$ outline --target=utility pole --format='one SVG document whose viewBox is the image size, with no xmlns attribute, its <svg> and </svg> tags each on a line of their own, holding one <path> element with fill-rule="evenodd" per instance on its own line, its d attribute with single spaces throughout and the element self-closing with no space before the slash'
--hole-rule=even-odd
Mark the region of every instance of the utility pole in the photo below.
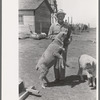
<svg viewBox="0 0 100 100">
<path fill-rule="evenodd" d="M 57 7 L 57 1 L 56 0 L 52 1 L 54 2 L 55 10 L 56 8 L 56 14 L 58 10 Z"/>
<path fill-rule="evenodd" d="M 71 16 L 71 25 L 73 22 L 73 18 Z"/>
<path fill-rule="evenodd" d="M 69 23 L 69 16 L 68 18 L 68 25 Z"/>
</svg>

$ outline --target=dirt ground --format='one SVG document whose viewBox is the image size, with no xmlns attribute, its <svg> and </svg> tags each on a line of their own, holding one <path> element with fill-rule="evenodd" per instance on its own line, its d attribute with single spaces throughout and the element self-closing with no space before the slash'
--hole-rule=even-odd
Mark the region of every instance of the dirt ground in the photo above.
<svg viewBox="0 0 100 100">
<path fill-rule="evenodd" d="M 88 32 L 85 32 L 77 34 L 73 34 L 73 40 L 69 46 L 68 49 L 68 54 L 67 63 L 74 68 L 66 68 L 66 77 L 64 81 L 56 84 L 51 83 L 55 80 L 54 75 L 53 66 L 50 70 L 47 76 L 51 84 L 48 88 L 47 86 L 46 89 L 42 89 L 40 86 L 39 77 L 39 73 L 35 70 L 35 66 L 36 66 L 38 60 L 49 44 L 50 44 L 51 40 L 45 39 L 39 40 L 29 39 L 31 38 L 23 39 L 19 40 L 19 77 L 24 81 L 25 85 L 25 87 L 33 86 L 37 87 L 35 88 L 41 91 L 40 92 L 41 96 L 38 96 L 30 95 L 25 99 L 28 100 L 96 100 L 96 90 L 91 90 L 90 86 L 89 88 L 88 86 L 87 79 L 85 82 L 81 83 L 79 83 L 77 75 L 78 69 L 78 57 L 82 54 L 88 54 L 96 58 L 96 30 L 92 29 L 91 30 L 88 34 Z"/>
</svg>

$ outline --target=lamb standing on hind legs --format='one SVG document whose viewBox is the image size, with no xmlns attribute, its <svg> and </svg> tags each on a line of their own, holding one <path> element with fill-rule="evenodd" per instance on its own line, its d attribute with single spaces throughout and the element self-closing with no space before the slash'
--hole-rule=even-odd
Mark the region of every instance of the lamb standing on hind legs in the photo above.
<svg viewBox="0 0 100 100">
<path fill-rule="evenodd" d="M 86 54 L 84 54 L 80 56 L 78 60 L 79 62 L 79 67 L 78 74 L 80 77 L 82 82 L 83 81 L 84 81 L 82 74 L 82 73 L 84 69 L 87 75 L 88 81 L 89 86 L 92 87 L 96 88 L 96 59 Z"/>
<path fill-rule="evenodd" d="M 56 60 L 61 59 L 59 60 L 63 60 L 60 62 L 64 62 L 65 65 L 68 66 L 66 63 L 66 61 L 64 61 L 63 56 L 62 58 L 61 52 L 64 52 L 65 49 L 63 47 L 63 42 L 67 35 L 67 32 L 60 32 L 55 38 L 53 42 L 49 45 L 43 54 L 40 58 L 36 66 L 36 69 L 40 71 L 40 79 L 42 87 L 43 88 L 45 88 L 45 85 L 43 81 L 44 80 L 48 83 L 49 82 L 46 76 L 49 70 L 52 66 L 54 66 Z M 62 65 L 63 68 L 63 63 L 61 63 Z"/>
</svg>

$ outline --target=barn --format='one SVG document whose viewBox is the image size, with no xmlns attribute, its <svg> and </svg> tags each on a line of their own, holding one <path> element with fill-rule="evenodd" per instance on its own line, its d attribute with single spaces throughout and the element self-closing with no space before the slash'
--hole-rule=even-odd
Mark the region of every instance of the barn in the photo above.
<svg viewBox="0 0 100 100">
<path fill-rule="evenodd" d="M 33 32 L 39 33 L 38 34 L 42 32 L 45 32 L 47 35 L 50 26 L 51 24 L 51 16 L 54 12 L 54 11 L 51 6 L 49 2 L 47 1 L 49 0 L 19 0 L 19 33 L 28 33 L 30 32 L 30 28 Z"/>
</svg>

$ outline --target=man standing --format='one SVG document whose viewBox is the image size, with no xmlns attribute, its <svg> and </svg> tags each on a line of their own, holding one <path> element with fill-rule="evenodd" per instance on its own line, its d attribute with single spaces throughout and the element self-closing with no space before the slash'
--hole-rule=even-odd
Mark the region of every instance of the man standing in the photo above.
<svg viewBox="0 0 100 100">
<path fill-rule="evenodd" d="M 64 60 L 66 61 L 67 53 L 67 49 L 71 39 L 70 40 L 71 29 L 68 24 L 65 23 L 64 20 L 66 14 L 62 11 L 64 10 L 59 10 L 56 15 L 57 18 L 57 22 L 51 25 L 49 31 L 48 36 L 50 37 L 48 38 L 54 39 L 57 34 L 59 34 L 59 32 L 68 30 L 67 36 L 65 40 L 64 39 L 64 43 L 63 47 L 65 48 L 65 52 L 63 53 L 62 54 Z M 57 60 L 54 66 L 55 81 L 56 82 L 57 82 L 64 79 L 65 77 L 65 64 L 64 66 L 64 70 L 62 67 L 59 60 Z"/>
</svg>

